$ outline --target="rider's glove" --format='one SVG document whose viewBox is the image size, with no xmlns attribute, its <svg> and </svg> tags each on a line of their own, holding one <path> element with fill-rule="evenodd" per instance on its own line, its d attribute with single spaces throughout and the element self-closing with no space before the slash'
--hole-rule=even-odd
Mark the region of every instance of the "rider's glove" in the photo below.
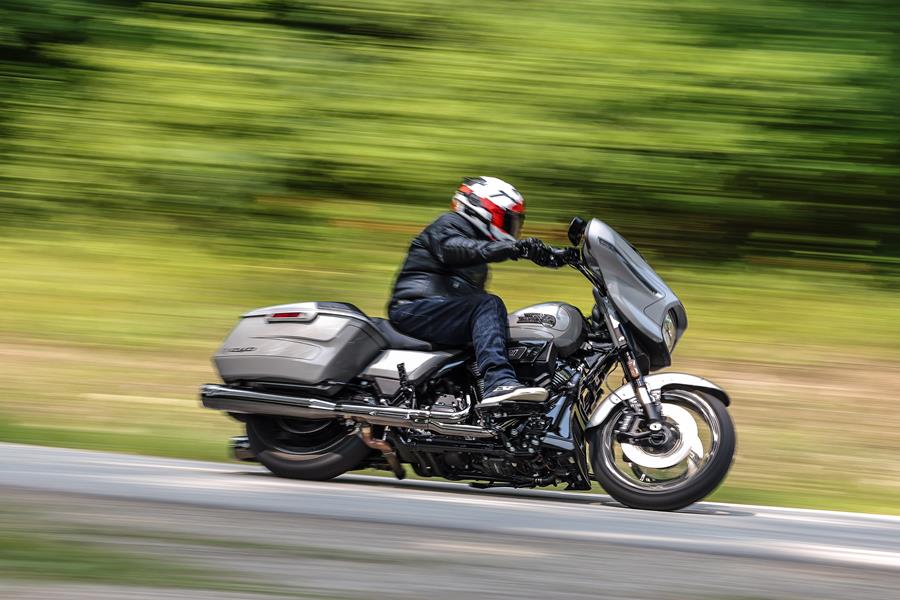
<svg viewBox="0 0 900 600">
<path fill-rule="evenodd" d="M 554 266 L 553 256 L 551 248 L 538 238 L 529 238 L 515 242 L 520 257 L 528 259 L 540 266 Z"/>
<path fill-rule="evenodd" d="M 482 252 L 487 262 L 497 262 L 509 259 L 516 260 L 521 256 L 516 243 L 511 241 L 496 241 L 484 244 Z"/>
<path fill-rule="evenodd" d="M 551 248 L 551 260 L 549 266 L 553 268 L 558 268 L 569 264 L 573 264 L 578 261 L 578 249 L 570 247 L 568 248 L 557 249 Z"/>
</svg>

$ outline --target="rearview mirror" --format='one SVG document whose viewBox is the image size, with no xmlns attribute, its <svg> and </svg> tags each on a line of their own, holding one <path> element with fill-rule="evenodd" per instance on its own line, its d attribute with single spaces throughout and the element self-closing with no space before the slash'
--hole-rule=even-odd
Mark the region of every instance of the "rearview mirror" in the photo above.
<svg viewBox="0 0 900 600">
<path fill-rule="evenodd" d="M 581 218 L 576 216 L 571 220 L 568 230 L 568 239 L 574 246 L 578 246 L 581 242 L 587 225 L 587 222 Z"/>
</svg>

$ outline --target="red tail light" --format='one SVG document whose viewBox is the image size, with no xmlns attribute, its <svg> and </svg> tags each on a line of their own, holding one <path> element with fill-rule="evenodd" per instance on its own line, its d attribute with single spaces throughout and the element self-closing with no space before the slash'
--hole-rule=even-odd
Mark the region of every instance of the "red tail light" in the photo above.
<svg viewBox="0 0 900 600">
<path fill-rule="evenodd" d="M 267 317 L 267 322 L 308 322 L 313 320 L 316 316 L 316 312 L 306 312 L 297 311 L 293 312 L 283 312 L 275 313 Z"/>
</svg>

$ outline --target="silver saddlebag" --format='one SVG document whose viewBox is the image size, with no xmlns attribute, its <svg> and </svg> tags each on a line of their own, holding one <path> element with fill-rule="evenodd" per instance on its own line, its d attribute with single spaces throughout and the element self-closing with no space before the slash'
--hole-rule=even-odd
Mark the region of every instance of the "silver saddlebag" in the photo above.
<svg viewBox="0 0 900 600">
<path fill-rule="evenodd" d="M 385 344 L 383 339 L 365 315 L 347 303 L 309 302 L 266 307 L 254 310 L 243 315 L 214 357 L 214 363 L 221 377 L 226 383 L 249 382 L 267 382 L 332 387 L 331 382 L 345 382 L 356 376 L 373 361 Z"/>
</svg>

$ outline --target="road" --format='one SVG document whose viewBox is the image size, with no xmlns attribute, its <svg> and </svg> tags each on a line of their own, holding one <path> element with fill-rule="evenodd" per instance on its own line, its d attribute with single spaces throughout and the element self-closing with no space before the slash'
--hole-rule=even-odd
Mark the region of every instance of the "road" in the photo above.
<svg viewBox="0 0 900 600">
<path fill-rule="evenodd" d="M 348 475 L 331 482 L 302 482 L 277 479 L 256 465 L 198 462 L 0 443 L 0 500 L 6 506 L 23 506 L 71 529 L 74 523 L 92 540 L 91 527 L 117 530 L 114 542 L 135 552 L 165 557 L 226 574 L 229 581 L 266 581 L 271 588 L 244 586 L 251 592 L 187 590 L 171 596 L 154 587 L 129 592 L 131 598 L 256 598 L 273 597 L 364 598 L 457 598 L 462 594 L 480 598 L 615 598 L 630 597 L 730 599 L 839 598 L 876 600 L 900 598 L 900 517 L 712 503 L 702 503 L 672 514 L 624 509 L 604 495 L 538 491 L 474 490 L 463 485 Z M 118 585 L 25 582 L 4 583 L 7 594 L 26 599 L 122 597 Z"/>
</svg>

